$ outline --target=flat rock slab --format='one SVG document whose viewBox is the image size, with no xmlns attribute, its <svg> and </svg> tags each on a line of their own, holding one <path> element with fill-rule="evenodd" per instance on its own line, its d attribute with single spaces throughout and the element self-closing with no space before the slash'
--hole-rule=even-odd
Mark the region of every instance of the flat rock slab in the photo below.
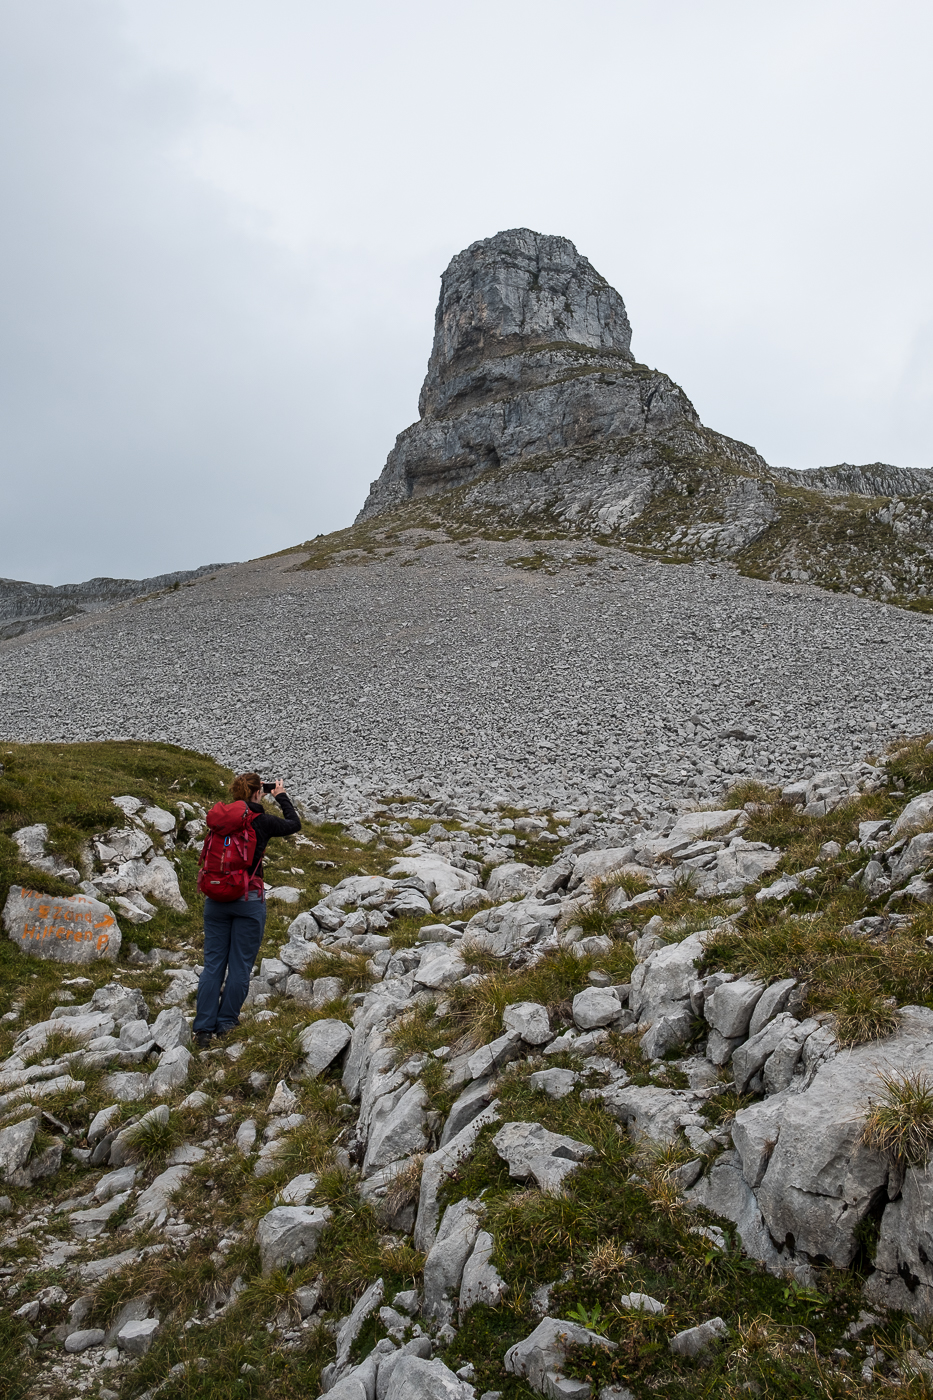
<svg viewBox="0 0 933 1400">
<path fill-rule="evenodd" d="M 500 1157 L 508 1163 L 510 1176 L 515 1179 L 527 1181 L 532 1178 L 542 1190 L 559 1194 L 565 1178 L 576 1170 L 578 1166 L 594 1153 L 595 1148 L 564 1135 L 550 1132 L 539 1123 L 512 1122 L 504 1125 L 491 1140 Z"/>
<path fill-rule="evenodd" d="M 75 964 L 117 959 L 123 936 L 113 914 L 107 905 L 86 895 L 64 897 L 47 895 L 15 885 L 10 888 L 3 912 L 3 925 L 9 939 L 29 956 Z"/>
</svg>

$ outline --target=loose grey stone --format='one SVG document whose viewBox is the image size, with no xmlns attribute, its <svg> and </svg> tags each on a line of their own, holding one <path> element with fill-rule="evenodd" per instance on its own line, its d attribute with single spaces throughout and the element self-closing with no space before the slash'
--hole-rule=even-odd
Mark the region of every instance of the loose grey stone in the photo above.
<svg viewBox="0 0 933 1400">
<path fill-rule="evenodd" d="M 723 1319 L 716 1317 L 691 1328 L 683 1330 L 671 1338 L 670 1350 L 676 1356 L 692 1359 L 704 1353 L 720 1342 L 729 1331 Z"/>
<path fill-rule="evenodd" d="M 459 1291 L 465 1264 L 473 1251 L 479 1229 L 480 1201 L 462 1199 L 445 1210 L 438 1232 L 425 1261 L 423 1314 L 441 1324 L 451 1321 L 454 1314 L 454 1299 Z"/>
<path fill-rule="evenodd" d="M 276 1269 L 290 1264 L 298 1266 L 307 1262 L 315 1253 L 325 1226 L 332 1216 L 328 1207 L 282 1206 L 275 1207 L 260 1220 L 256 1236 L 259 1249 L 263 1276 L 266 1277 Z"/>
<path fill-rule="evenodd" d="M 472 1252 L 467 1259 L 463 1268 L 459 1299 L 459 1311 L 461 1315 L 474 1305 L 497 1307 L 507 1291 L 507 1286 L 491 1261 L 495 1243 L 492 1234 L 481 1229 L 477 1234 Z"/>
<path fill-rule="evenodd" d="M 305 1058 L 302 1073 L 303 1077 L 311 1079 L 316 1078 L 328 1068 L 344 1050 L 351 1040 L 351 1030 L 342 1020 L 326 1019 L 313 1022 L 302 1031 L 299 1039 Z"/>
<path fill-rule="evenodd" d="M 142 1320 L 126 1322 L 115 1337 L 119 1348 L 128 1355 L 138 1357 L 145 1355 L 150 1348 L 160 1328 L 160 1324 L 157 1318 L 147 1318 Z"/>
<path fill-rule="evenodd" d="M 752 1014 L 764 990 L 763 983 L 751 979 L 739 979 L 719 986 L 705 999 L 704 1014 L 706 1021 L 726 1039 L 735 1038 L 747 1035 Z"/>
<path fill-rule="evenodd" d="M 391 1373 L 391 1378 L 383 1400 L 475 1400 L 475 1388 L 462 1380 L 439 1360 L 427 1360 L 409 1354 L 400 1356 Z"/>
<path fill-rule="evenodd" d="M 516 1032 L 526 1044 L 537 1046 L 548 1043 L 553 1037 L 547 1010 L 542 1004 L 533 1002 L 519 1002 L 506 1006 L 503 1013 L 503 1024 L 506 1031 Z"/>
<path fill-rule="evenodd" d="M 593 1147 L 579 1142 L 565 1135 L 550 1132 L 538 1123 L 524 1123 L 512 1122 L 504 1125 L 493 1138 L 493 1144 L 501 1158 L 508 1163 L 510 1176 L 518 1180 L 534 1180 L 542 1190 L 556 1194 L 561 1192 L 565 1178 L 577 1170 L 580 1164 L 595 1153 Z"/>
<path fill-rule="evenodd" d="M 0 1171 L 6 1181 L 15 1173 L 26 1165 L 40 1121 L 40 1116 L 36 1114 L 0 1130 Z"/>
<path fill-rule="evenodd" d="M 103 1329 L 86 1329 L 73 1332 L 67 1336 L 64 1343 L 64 1348 L 67 1353 L 72 1354 L 80 1353 L 93 1347 L 102 1346 L 106 1335 Z"/>
<path fill-rule="evenodd" d="M 579 1382 L 568 1382 L 562 1372 L 567 1347 L 571 1345 L 600 1347 L 609 1351 L 617 1350 L 617 1344 L 579 1324 L 545 1316 L 535 1329 L 528 1337 L 509 1348 L 504 1357 L 505 1369 L 510 1373 L 527 1379 L 532 1388 L 553 1400 L 560 1400 L 564 1396 L 584 1400 L 591 1388 L 581 1389 Z"/>
<path fill-rule="evenodd" d="M 561 1068 L 552 1068 L 532 1073 L 529 1077 L 529 1083 L 534 1087 L 546 1093 L 552 1098 L 559 1099 L 566 1097 L 573 1089 L 579 1076 L 573 1071 Z"/>
</svg>

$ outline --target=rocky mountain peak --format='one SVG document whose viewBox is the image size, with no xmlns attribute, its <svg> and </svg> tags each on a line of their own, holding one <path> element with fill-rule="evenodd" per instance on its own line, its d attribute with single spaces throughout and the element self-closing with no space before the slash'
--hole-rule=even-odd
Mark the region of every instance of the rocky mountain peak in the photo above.
<svg viewBox="0 0 933 1400">
<path fill-rule="evenodd" d="M 666 374 L 636 362 L 630 350 L 631 329 L 622 298 L 567 239 L 515 228 L 477 242 L 456 256 L 443 274 L 432 351 L 419 403 L 420 419 L 400 434 L 358 517 L 358 525 L 406 506 L 408 523 L 484 533 L 524 531 L 535 537 L 589 537 L 674 561 L 721 560 L 752 576 L 864 594 L 933 612 L 933 472 L 874 463 L 800 471 L 770 466 L 752 447 L 704 426 L 686 394 Z"/>
<path fill-rule="evenodd" d="M 432 353 L 418 408 L 424 418 L 447 408 L 451 397 L 449 386 L 476 371 L 485 361 L 571 346 L 610 353 L 631 361 L 631 329 L 623 300 L 568 239 L 515 228 L 478 241 L 453 258 L 442 277 Z"/>
</svg>

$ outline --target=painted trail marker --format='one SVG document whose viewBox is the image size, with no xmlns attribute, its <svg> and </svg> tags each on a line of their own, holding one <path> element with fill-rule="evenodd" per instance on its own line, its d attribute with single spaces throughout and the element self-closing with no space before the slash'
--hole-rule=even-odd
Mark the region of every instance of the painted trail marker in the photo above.
<svg viewBox="0 0 933 1400">
<path fill-rule="evenodd" d="M 44 959 L 73 963 L 86 963 L 117 959 L 123 936 L 113 914 L 106 904 L 84 895 L 66 897 L 50 895 L 11 885 L 2 917 L 6 935 L 28 955 Z"/>
</svg>

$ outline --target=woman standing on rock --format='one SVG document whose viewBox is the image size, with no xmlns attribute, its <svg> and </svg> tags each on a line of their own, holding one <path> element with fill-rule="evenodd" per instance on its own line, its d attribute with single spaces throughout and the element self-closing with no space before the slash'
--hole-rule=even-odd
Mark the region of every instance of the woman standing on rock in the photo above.
<svg viewBox="0 0 933 1400">
<path fill-rule="evenodd" d="M 256 772 L 236 776 L 231 788 L 232 803 L 217 803 L 207 815 L 208 834 L 202 850 L 198 887 L 205 896 L 204 917 L 204 968 L 198 984 L 196 1013 L 193 1028 L 199 1048 L 207 1048 L 212 1036 L 222 1036 L 238 1024 L 239 1014 L 249 988 L 251 971 L 262 941 L 267 911 L 263 873 L 263 856 L 270 837 L 291 835 L 301 829 L 301 822 L 281 782 L 265 785 Z M 278 803 L 284 817 L 268 815 L 260 802 L 265 788 Z"/>
</svg>

